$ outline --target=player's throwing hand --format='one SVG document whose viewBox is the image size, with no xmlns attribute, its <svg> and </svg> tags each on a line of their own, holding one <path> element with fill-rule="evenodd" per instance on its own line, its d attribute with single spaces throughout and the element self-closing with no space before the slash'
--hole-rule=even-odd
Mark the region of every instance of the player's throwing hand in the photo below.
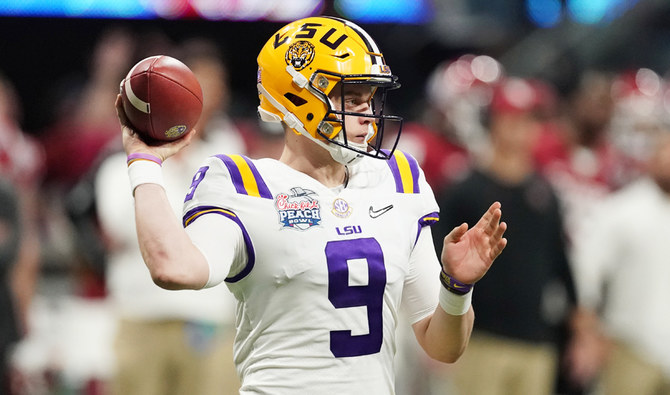
<svg viewBox="0 0 670 395">
<path fill-rule="evenodd" d="M 126 115 L 122 104 L 121 95 L 118 95 L 115 103 L 116 110 L 123 132 L 123 144 L 125 151 L 129 154 L 136 153 L 149 154 L 159 158 L 162 162 L 188 145 L 196 132 L 194 128 L 180 139 L 168 142 L 163 142 L 156 145 L 148 145 L 133 128 Z"/>
</svg>

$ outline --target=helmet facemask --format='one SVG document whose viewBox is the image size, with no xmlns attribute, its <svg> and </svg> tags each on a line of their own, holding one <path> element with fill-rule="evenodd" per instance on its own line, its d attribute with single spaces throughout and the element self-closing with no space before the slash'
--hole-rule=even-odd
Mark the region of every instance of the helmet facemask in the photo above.
<svg viewBox="0 0 670 395">
<path fill-rule="evenodd" d="M 385 115 L 384 110 L 388 90 L 396 89 L 401 86 L 397 81 L 397 77 L 392 75 L 365 74 L 353 75 L 342 75 L 318 69 L 312 76 L 310 80 L 310 91 L 322 99 L 327 107 L 326 113 L 317 128 L 317 134 L 329 143 L 346 150 L 351 151 L 359 158 L 363 155 L 388 160 L 397 146 L 403 119 L 397 116 Z M 347 87 L 364 85 L 369 86 L 372 92 L 369 97 L 370 112 L 353 112 L 348 110 L 345 103 Z M 353 142 L 348 140 L 347 131 L 347 117 L 359 117 L 368 118 L 372 120 L 368 125 L 369 131 L 363 144 Z M 335 103 L 322 91 L 313 85 L 326 74 L 332 82 L 334 77 L 337 82 L 330 94 L 335 90 L 339 90 L 339 103 Z M 384 139 L 385 131 L 392 130 Z"/>
</svg>

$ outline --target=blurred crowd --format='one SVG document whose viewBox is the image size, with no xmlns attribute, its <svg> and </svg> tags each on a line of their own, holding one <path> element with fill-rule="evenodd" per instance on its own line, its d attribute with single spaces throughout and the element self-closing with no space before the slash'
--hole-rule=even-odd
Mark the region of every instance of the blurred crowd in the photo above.
<svg viewBox="0 0 670 395">
<path fill-rule="evenodd" d="M 670 273 L 670 149 L 670 84 L 659 71 L 643 68 L 616 71 L 585 70 L 566 87 L 538 77 L 511 75 L 498 60 L 483 54 L 465 54 L 438 64 L 427 78 L 420 112 L 406 119 L 398 148 L 412 154 L 420 163 L 441 207 L 441 222 L 432 230 L 438 252 L 450 228 L 472 220 L 494 200 L 501 201 L 510 244 L 474 292 L 475 328 L 468 350 L 455 365 L 437 363 L 422 355 L 408 328 L 398 328 L 402 341 L 398 350 L 398 395 L 468 394 L 670 394 L 670 288 L 664 284 Z M 205 292 L 165 291 L 155 286 L 141 261 L 134 228 L 133 206 L 113 103 L 123 77 L 136 61 L 157 53 L 175 56 L 190 66 L 203 86 L 204 107 L 196 142 L 165 165 L 166 180 L 177 215 L 191 178 L 204 157 L 217 153 L 279 158 L 283 133 L 257 121 L 230 116 L 231 93 L 225 50 L 202 36 L 174 42 L 159 32 L 138 34 L 114 28 L 99 37 L 85 77 L 60 94 L 50 126 L 39 134 L 22 131 L 21 103 L 11 81 L 0 74 L 0 203 L 0 394 L 235 394 L 238 384 L 232 361 L 234 302 L 227 289 L 218 286 Z"/>
</svg>

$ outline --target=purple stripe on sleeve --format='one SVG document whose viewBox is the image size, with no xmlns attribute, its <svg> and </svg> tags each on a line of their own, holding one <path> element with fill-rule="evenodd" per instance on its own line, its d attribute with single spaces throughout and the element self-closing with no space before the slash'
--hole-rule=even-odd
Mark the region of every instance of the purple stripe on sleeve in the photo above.
<svg viewBox="0 0 670 395">
<path fill-rule="evenodd" d="M 404 189 L 403 187 L 402 180 L 395 156 L 391 156 L 387 162 L 388 165 L 393 175 L 395 181 L 396 187 L 396 192 L 400 193 L 404 193 Z M 390 152 L 387 150 L 382 150 L 388 154 Z"/>
<path fill-rule="evenodd" d="M 403 152 L 405 155 L 409 164 L 410 170 L 412 175 L 413 185 L 413 189 L 414 193 L 420 193 L 419 182 L 419 166 L 417 161 L 415 158 L 408 154 Z"/>
<path fill-rule="evenodd" d="M 244 186 L 243 180 L 238 168 L 234 161 L 230 157 L 226 155 L 216 155 L 219 159 L 223 161 L 226 166 L 227 167 L 236 190 L 240 194 L 248 195 L 248 194 Z"/>
<path fill-rule="evenodd" d="M 248 157 L 242 156 L 248 165 L 256 181 L 260 197 L 268 199 L 274 199 L 270 191 L 257 169 L 253 163 Z"/>
<path fill-rule="evenodd" d="M 230 219 L 238 225 L 242 231 L 247 253 L 247 263 L 244 268 L 244 269 L 234 276 L 226 278 L 224 282 L 234 283 L 241 280 L 249 274 L 255 265 L 255 251 L 250 237 L 245 227 L 237 215 L 228 210 L 213 206 L 200 206 L 192 209 L 185 213 L 183 217 L 183 223 L 186 228 L 187 220 L 189 224 L 195 219 L 201 215 L 210 214 L 218 214 Z"/>
<path fill-rule="evenodd" d="M 439 213 L 437 212 L 432 212 L 434 213 L 427 214 L 420 218 L 418 222 L 417 233 L 415 240 L 415 245 L 417 241 L 423 227 L 427 226 L 431 226 L 437 222 L 439 221 Z"/>
<path fill-rule="evenodd" d="M 434 212 L 420 218 L 419 221 L 419 226 L 422 227 L 427 226 L 431 226 L 437 222 L 439 221 L 439 214 L 438 212 Z"/>
</svg>

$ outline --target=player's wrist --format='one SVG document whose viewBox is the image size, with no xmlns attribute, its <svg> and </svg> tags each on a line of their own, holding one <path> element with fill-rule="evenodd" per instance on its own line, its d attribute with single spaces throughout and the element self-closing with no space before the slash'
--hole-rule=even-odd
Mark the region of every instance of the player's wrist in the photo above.
<svg viewBox="0 0 670 395">
<path fill-rule="evenodd" d="M 472 295 L 474 284 L 469 284 L 463 283 L 457 280 L 442 269 L 440 273 L 440 280 L 442 285 L 439 296 L 439 305 L 447 314 L 459 316 L 467 313 L 471 305 Z"/>
<path fill-rule="evenodd" d="M 470 308 L 473 294 L 472 287 L 468 293 L 460 295 L 450 291 L 441 286 L 439 294 L 439 304 L 443 311 L 450 315 L 459 316 L 464 315 Z"/>
<path fill-rule="evenodd" d="M 443 288 L 457 295 L 464 295 L 470 292 L 475 284 L 469 284 L 461 282 L 456 279 L 452 276 L 447 273 L 442 269 L 440 273 L 440 280 Z"/>
<path fill-rule="evenodd" d="M 133 163 L 137 161 L 150 161 L 162 166 L 162 159 L 155 155 L 147 153 L 141 152 L 135 152 L 127 155 L 127 165 L 129 166 Z"/>
<path fill-rule="evenodd" d="M 162 170 L 162 161 L 157 157 L 153 155 L 144 153 L 134 153 L 129 155 L 127 160 L 129 181 L 130 181 L 131 191 L 134 197 L 136 187 L 140 185 L 149 183 L 158 185 L 164 188 Z"/>
</svg>

